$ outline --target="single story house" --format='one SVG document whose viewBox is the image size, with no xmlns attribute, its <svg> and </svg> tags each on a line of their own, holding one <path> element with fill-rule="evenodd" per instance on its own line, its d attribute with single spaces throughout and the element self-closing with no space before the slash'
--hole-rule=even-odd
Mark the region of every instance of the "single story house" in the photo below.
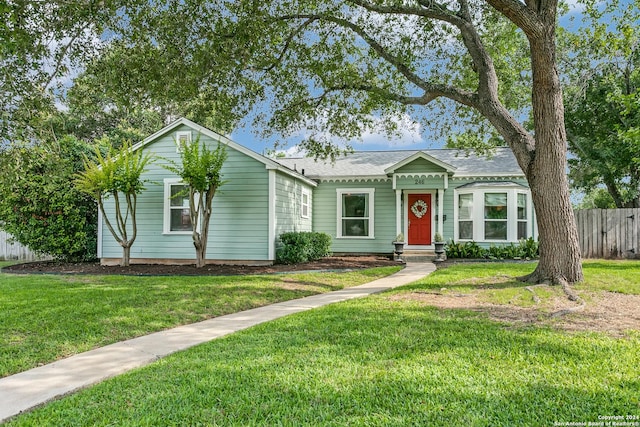
<svg viewBox="0 0 640 427">
<path fill-rule="evenodd" d="M 279 234 L 290 231 L 315 231 L 328 233 L 332 238 L 332 252 L 343 254 L 392 254 L 395 237 L 403 232 L 407 250 L 432 250 L 435 235 L 438 231 L 446 241 L 474 241 L 484 246 L 504 244 L 537 235 L 536 225 L 529 186 L 510 149 L 500 147 L 488 158 L 451 149 L 403 150 L 357 152 L 329 161 L 316 161 L 311 158 L 270 158 L 254 152 L 224 136 L 183 118 L 169 125 L 135 145 L 133 149 L 151 152 L 156 158 L 142 178 L 149 181 L 144 192 L 138 196 L 137 213 L 138 236 L 131 250 L 131 263 L 192 263 L 195 257 L 188 211 L 188 199 L 172 197 L 184 188 L 179 178 L 163 167 L 169 158 L 179 162 L 178 142 L 199 139 L 215 147 L 217 143 L 225 144 L 228 157 L 222 169 L 224 184 L 214 198 L 207 253 L 207 259 L 214 263 L 268 264 L 275 260 Z M 98 241 L 98 255 L 103 264 L 116 264 L 121 256 L 121 249 L 100 218 Z M 107 212 L 113 206 L 106 203 Z"/>
</svg>

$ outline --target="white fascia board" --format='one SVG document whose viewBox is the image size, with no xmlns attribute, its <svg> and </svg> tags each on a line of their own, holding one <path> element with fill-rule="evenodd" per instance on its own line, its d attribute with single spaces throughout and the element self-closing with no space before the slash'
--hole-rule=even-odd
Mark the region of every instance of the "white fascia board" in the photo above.
<svg viewBox="0 0 640 427">
<path fill-rule="evenodd" d="M 455 174 L 449 178 L 452 179 L 470 179 L 489 180 L 495 178 L 509 178 L 526 179 L 526 176 L 524 174 L 504 173 L 493 173 L 489 175 L 465 174 Z"/>
<path fill-rule="evenodd" d="M 361 181 L 379 181 L 383 182 L 392 180 L 393 179 L 386 175 L 348 175 L 344 176 L 314 175 L 314 178 L 324 182 L 328 182 L 333 181 L 338 182 Z"/>
</svg>

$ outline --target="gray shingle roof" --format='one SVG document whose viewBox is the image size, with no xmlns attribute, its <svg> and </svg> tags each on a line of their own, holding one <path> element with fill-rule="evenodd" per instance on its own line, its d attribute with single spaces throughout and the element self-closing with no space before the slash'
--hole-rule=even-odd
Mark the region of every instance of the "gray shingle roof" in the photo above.
<svg viewBox="0 0 640 427">
<path fill-rule="evenodd" d="M 335 163 L 320 160 L 316 161 L 312 158 L 290 158 L 276 159 L 276 161 L 289 168 L 300 172 L 304 169 L 305 176 L 317 179 L 322 178 L 360 176 L 387 176 L 384 170 L 417 153 L 422 152 L 456 168 L 453 177 L 470 176 L 523 176 L 523 172 L 519 167 L 512 152 L 509 148 L 496 148 L 489 158 L 471 153 L 467 155 L 465 151 L 448 149 L 410 150 L 384 151 L 369 151 L 357 152 L 336 158 Z"/>
</svg>

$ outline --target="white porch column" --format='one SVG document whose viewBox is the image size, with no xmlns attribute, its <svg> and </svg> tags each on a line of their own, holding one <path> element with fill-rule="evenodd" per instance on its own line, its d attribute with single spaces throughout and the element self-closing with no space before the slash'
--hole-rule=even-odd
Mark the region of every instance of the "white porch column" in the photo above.
<svg viewBox="0 0 640 427">
<path fill-rule="evenodd" d="M 402 199 L 401 201 L 402 191 L 397 189 L 395 190 L 396 194 L 396 236 L 401 233 L 402 233 L 402 217 L 403 213 L 402 208 Z"/>
<path fill-rule="evenodd" d="M 438 189 L 438 222 L 437 229 L 440 234 L 444 237 L 443 230 L 443 225 L 444 197 L 444 189 Z"/>
</svg>

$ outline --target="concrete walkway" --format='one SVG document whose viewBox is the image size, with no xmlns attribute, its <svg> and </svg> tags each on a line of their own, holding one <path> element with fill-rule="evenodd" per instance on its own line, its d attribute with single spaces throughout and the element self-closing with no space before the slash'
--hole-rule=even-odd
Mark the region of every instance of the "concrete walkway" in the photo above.
<svg viewBox="0 0 640 427">
<path fill-rule="evenodd" d="M 261 323 L 333 303 L 366 296 L 404 285 L 417 280 L 435 271 L 435 265 L 429 262 L 407 264 L 406 268 L 390 276 L 358 286 L 284 302 L 223 316 L 113 344 L 77 355 L 11 376 L 0 379 L 0 423 L 12 417 L 56 398 L 128 371 L 151 363 L 170 354 Z"/>
</svg>

